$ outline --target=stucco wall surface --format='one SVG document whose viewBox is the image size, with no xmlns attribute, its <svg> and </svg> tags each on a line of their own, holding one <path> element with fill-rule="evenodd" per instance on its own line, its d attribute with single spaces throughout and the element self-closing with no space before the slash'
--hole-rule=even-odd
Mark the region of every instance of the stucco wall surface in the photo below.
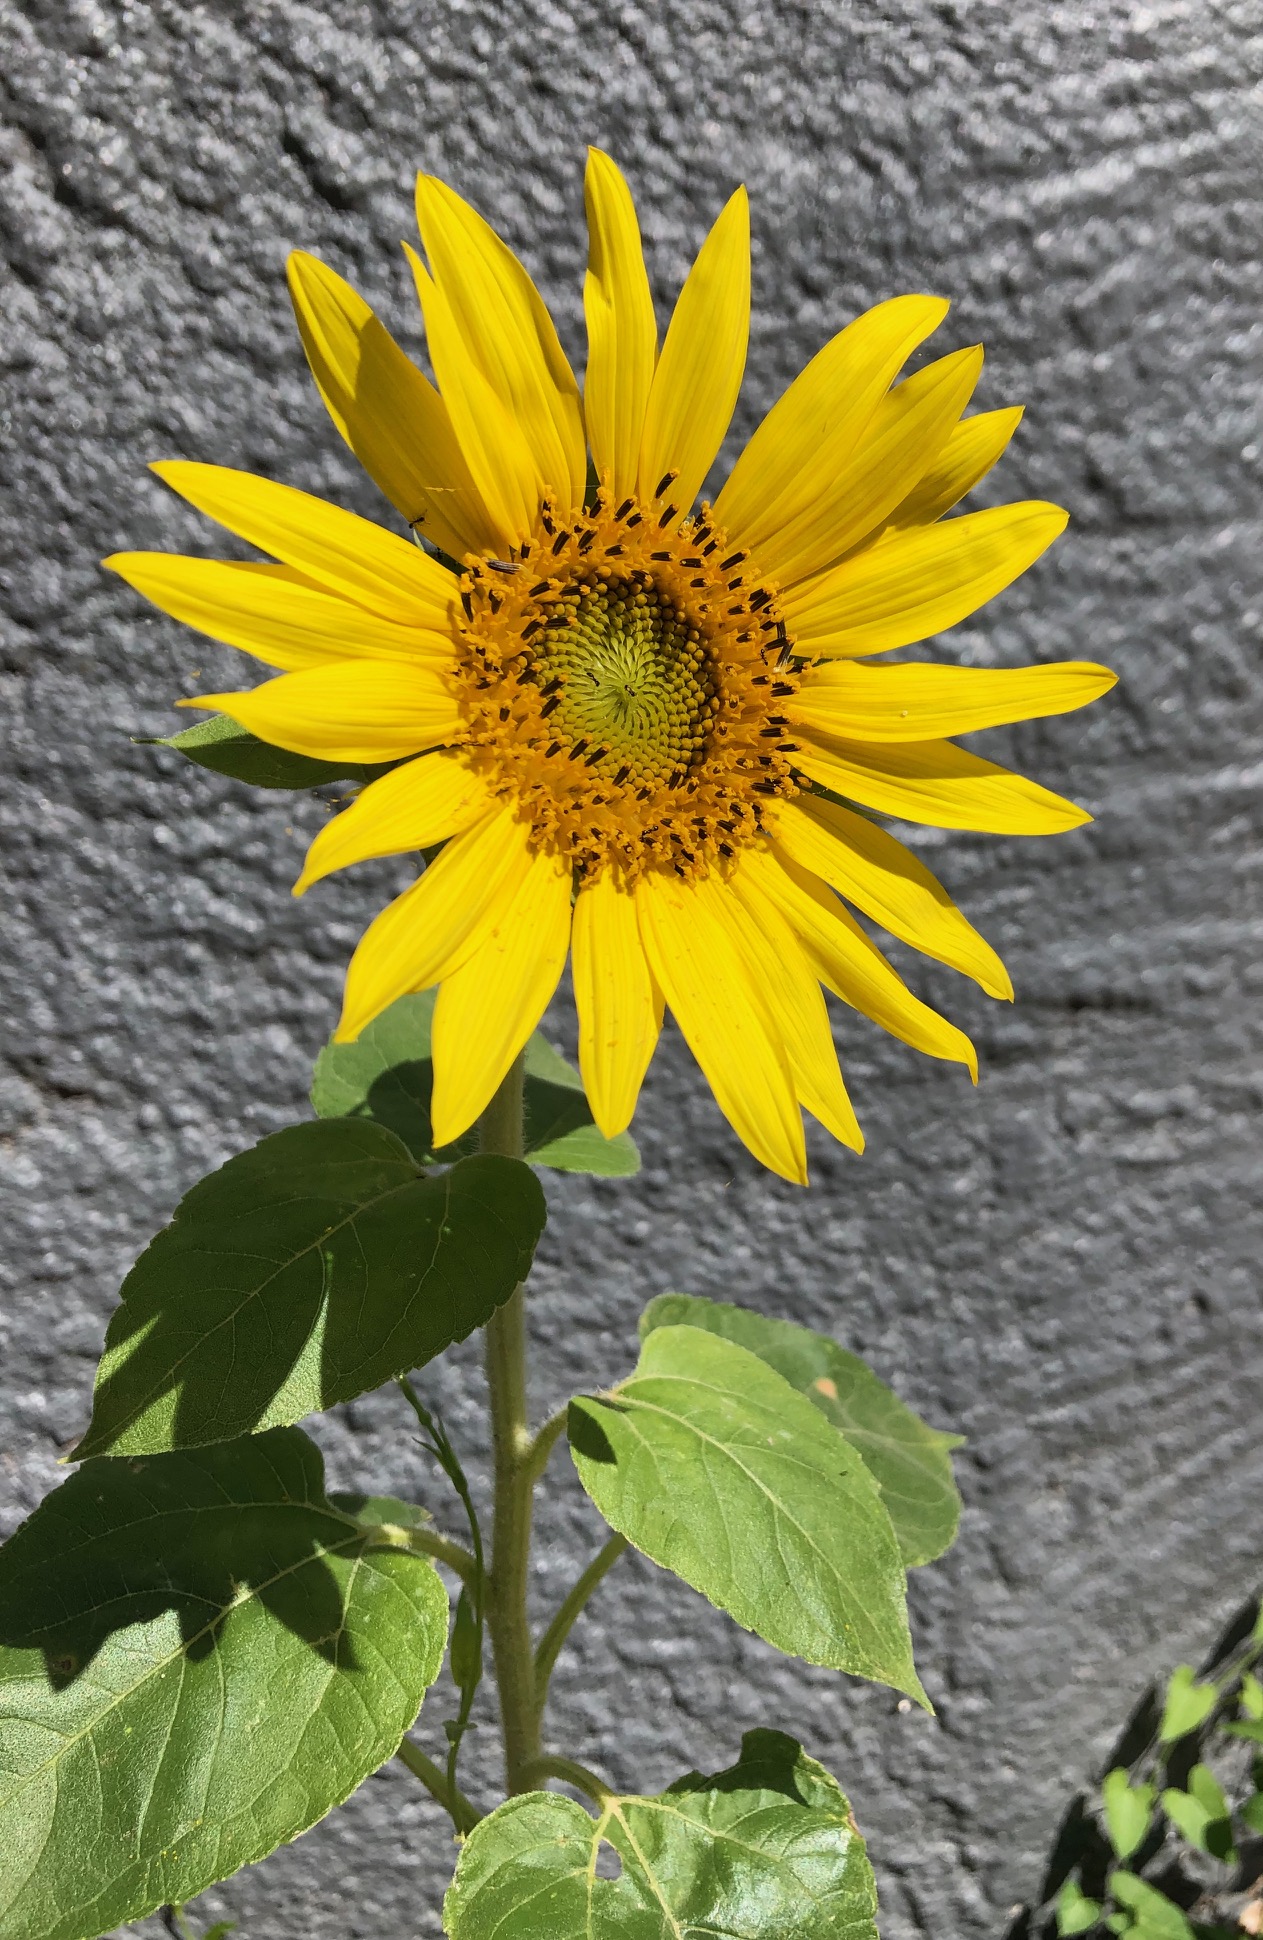
<svg viewBox="0 0 1263 1940">
<path fill-rule="evenodd" d="M 866 304 L 910 288 L 954 297 L 935 348 L 986 342 L 980 405 L 1028 404 L 1013 450 L 981 497 L 1052 497 L 1071 508 L 1070 532 L 1022 583 L 942 644 L 973 665 L 1087 656 L 1116 666 L 1122 685 L 1090 713 L 989 737 L 987 750 L 1088 803 L 1098 820 L 1053 842 L 928 834 L 920 848 L 1010 962 L 1019 998 L 1010 1009 L 905 956 L 912 982 L 976 1035 L 980 1088 L 840 1014 L 836 1029 L 870 1149 L 859 1161 L 815 1141 L 809 1193 L 763 1175 L 729 1135 L 676 1033 L 668 1031 L 636 1124 L 646 1165 L 630 1184 L 547 1178 L 552 1214 L 532 1292 L 537 1408 L 630 1367 L 639 1305 L 666 1286 L 740 1299 L 837 1333 L 933 1421 L 966 1433 L 960 1545 L 912 1583 L 913 1632 L 938 1717 L 899 1712 L 893 1695 L 784 1662 L 647 1563 L 627 1562 L 607 1584 L 557 1674 L 556 1740 L 629 1786 L 728 1761 L 744 1726 L 779 1721 L 837 1770 L 873 1843 L 888 1940 L 992 1935 L 1033 1887 L 1054 1825 L 1149 1674 L 1201 1648 L 1260 1572 L 1263 1501 L 1259 1168 L 1260 521 L 1262 15 L 1253 0 L 1017 4 L 1017 0 L 613 4 L 609 1 L 0 0 L 3 459 L 3 1061 L 0 1065 L 0 1513 L 7 1532 L 59 1478 L 122 1273 L 186 1188 L 223 1158 L 299 1115 L 355 935 L 404 874 L 372 865 L 292 903 L 288 885 L 325 805 L 221 782 L 128 738 L 172 731 L 174 697 L 236 673 L 237 658 L 152 613 L 95 562 L 119 546 L 216 550 L 218 539 L 144 471 L 152 457 L 187 456 L 255 469 L 389 517 L 338 441 L 306 376 L 283 284 L 286 250 L 310 248 L 355 280 L 411 347 L 421 349 L 403 255 L 414 169 L 436 170 L 491 215 L 540 280 L 580 365 L 583 144 L 610 148 L 636 189 L 662 316 L 721 200 L 744 179 L 753 204 L 754 318 L 748 373 L 727 456 L 824 338 Z M 430 1934 L 452 1850 L 438 1812 L 392 1769 L 306 1838 L 210 1896 L 250 1940 Z M 335 1480 L 442 1498 L 391 1398 L 346 1407 L 319 1430 Z M 540 1527 L 540 1610 L 554 1602 L 599 1535 L 562 1457 Z M 477 1355 L 461 1349 L 423 1377 L 475 1465 L 484 1454 Z"/>
</svg>

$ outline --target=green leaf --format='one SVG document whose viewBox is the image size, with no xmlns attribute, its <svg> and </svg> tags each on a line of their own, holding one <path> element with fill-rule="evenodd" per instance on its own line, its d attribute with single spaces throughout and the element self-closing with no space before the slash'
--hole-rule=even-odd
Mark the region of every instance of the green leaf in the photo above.
<svg viewBox="0 0 1263 1940">
<path fill-rule="evenodd" d="M 447 1594 L 427 1559 L 380 1542 L 327 1501 L 319 1452 L 300 1430 L 286 1429 L 201 1451 L 89 1463 L 49 1496 L 0 1552 L 0 1940 L 86 1940 L 171 1902 L 179 1904 L 310 1827 L 392 1754 L 439 1671 L 447 1630 Z"/>
<path fill-rule="evenodd" d="M 546 1216 L 542 1190 L 528 1166 L 493 1156 L 467 1158 L 440 1176 L 426 1177 L 392 1133 L 370 1122 L 305 1123 L 276 1133 L 196 1185 L 127 1276 L 97 1377 L 92 1420 L 79 1454 L 146 1452 L 205 1444 L 284 1424 L 353 1397 L 428 1361 L 485 1322 L 525 1274 Z"/>
<path fill-rule="evenodd" d="M 1062 1940 L 1088 1931 L 1098 1923 L 1103 1909 L 1100 1902 L 1085 1895 L 1076 1881 L 1068 1878 L 1064 1883 L 1056 1900 L 1055 1913 L 1057 1931 Z"/>
<path fill-rule="evenodd" d="M 832 1778 L 782 1733 L 758 1730 L 745 1735 L 739 1764 L 711 1778 L 693 1774 L 657 1797 L 608 1797 L 595 1819 L 570 1799 L 538 1792 L 511 1799 L 477 1826 L 466 1841 L 444 1907 L 444 1927 L 455 1940 L 681 1940 L 684 1935 L 730 1940 L 876 1940 L 876 1895 L 872 1871 L 846 1799 Z M 597 1875 L 601 1846 L 611 1847 L 622 1867 L 617 1879 Z"/>
<path fill-rule="evenodd" d="M 399 998 L 352 1043 L 328 1043 L 317 1059 L 311 1096 L 314 1109 L 323 1118 L 370 1118 L 394 1131 L 421 1163 L 446 1162 L 477 1149 L 476 1128 L 450 1147 L 433 1147 L 430 1114 L 432 1079 L 430 1036 L 435 990 Z M 525 1096 L 527 1159 L 557 1169 L 611 1177 L 632 1175 L 639 1170 L 639 1152 L 626 1132 L 606 1141 L 595 1127 L 579 1074 L 536 1032 L 527 1045 Z"/>
<path fill-rule="evenodd" d="M 1248 1721 L 1263 1722 L 1263 1685 L 1253 1673 L 1247 1671 L 1242 1678 L 1240 1690 L 1240 1701 L 1243 1712 Z"/>
<path fill-rule="evenodd" d="M 1247 1800 L 1240 1810 L 1239 1816 L 1244 1826 L 1253 1833 L 1263 1836 L 1263 1792 L 1257 1792 Z"/>
<path fill-rule="evenodd" d="M 1231 1722 L 1222 1727 L 1226 1735 L 1263 1745 L 1263 1722 L 1248 1721 L 1244 1722 Z"/>
<path fill-rule="evenodd" d="M 873 1477 L 850 1445 L 781 1375 L 743 1347 L 694 1327 L 668 1325 L 647 1336 L 635 1374 L 611 1394 L 572 1400 L 568 1428 L 579 1479 L 608 1522 L 641 1550 L 783 1652 L 892 1685 L 929 1707 L 913 1666 L 904 1597 L 904 1574 L 892 1525 Z"/>
<path fill-rule="evenodd" d="M 1187 1790 L 1168 1788 L 1161 1794 L 1161 1803 L 1169 1819 L 1189 1842 L 1212 1856 L 1235 1864 L 1229 1810 L 1222 1790 L 1210 1769 L 1204 1763 L 1193 1766 L 1189 1776 Z"/>
<path fill-rule="evenodd" d="M 424 1507 L 387 1495 L 367 1495 L 357 1492 L 336 1492 L 329 1495 L 329 1502 L 340 1512 L 352 1517 L 366 1529 L 397 1530 L 405 1537 L 409 1531 L 426 1528 L 434 1519 Z"/>
<path fill-rule="evenodd" d="M 942 1554 L 955 1538 L 961 1509 L 948 1452 L 962 1440 L 926 1426 L 862 1361 L 829 1338 L 784 1320 L 767 1318 L 748 1309 L 673 1292 L 652 1300 L 639 1321 L 642 1340 L 659 1327 L 681 1324 L 701 1328 L 737 1343 L 770 1365 L 824 1414 L 855 1448 L 878 1483 L 907 1567 L 927 1563 Z"/>
<path fill-rule="evenodd" d="M 253 785 L 273 789 L 308 789 L 339 780 L 371 781 L 398 764 L 361 764 L 318 760 L 284 750 L 260 740 L 225 715 L 214 715 L 170 737 L 134 737 L 138 744 L 172 748 L 202 767 Z"/>
<path fill-rule="evenodd" d="M 1121 1859 L 1129 1858 L 1142 1844 L 1150 1826 L 1156 1793 L 1151 1784 L 1131 1785 L 1126 1770 L 1117 1768 L 1106 1774 L 1101 1787 L 1102 1799 L 1108 1835 L 1115 1854 Z"/>
<path fill-rule="evenodd" d="M 1180 1665 L 1173 1673 L 1168 1684 L 1164 1709 L 1159 1731 L 1161 1743 L 1171 1743 L 1193 1731 L 1209 1716 L 1218 1698 L 1217 1686 L 1197 1682 L 1192 1666 Z"/>
<path fill-rule="evenodd" d="M 1118 1870 L 1112 1874 L 1109 1884 L 1113 1898 L 1125 1910 L 1123 1916 L 1113 1916 L 1108 1923 L 1114 1930 L 1135 1936 L 1135 1940 L 1194 1940 L 1193 1929 L 1184 1913 L 1160 1891 L 1130 1872 Z"/>
</svg>

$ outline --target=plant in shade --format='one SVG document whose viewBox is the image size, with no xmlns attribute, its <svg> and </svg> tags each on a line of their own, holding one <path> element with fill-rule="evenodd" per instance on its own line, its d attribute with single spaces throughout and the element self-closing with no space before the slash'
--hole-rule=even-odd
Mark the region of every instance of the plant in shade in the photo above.
<svg viewBox="0 0 1263 1940">
<path fill-rule="evenodd" d="M 765 416 L 713 503 L 697 500 L 729 426 L 744 370 L 751 290 L 747 201 L 738 189 L 703 243 L 660 344 L 630 191 L 611 160 L 593 150 L 588 163 L 587 369 L 581 389 L 528 273 L 468 203 L 428 176 L 416 188 L 422 256 L 410 249 L 434 384 L 331 268 L 295 254 L 289 279 L 303 345 L 329 415 L 399 516 L 380 526 L 277 482 L 196 462 L 154 468 L 187 501 L 267 556 L 254 563 L 127 552 L 106 563 L 163 610 L 275 670 L 262 684 L 184 699 L 212 716 L 166 741 L 206 767 L 269 787 L 359 786 L 311 844 L 295 893 L 369 857 L 415 855 L 417 878 L 371 922 L 350 961 L 341 1018 L 315 1072 L 315 1119 L 272 1135 L 193 1188 L 128 1276 L 110 1326 L 77 1469 L 0 1551 L 0 1934 L 7 1940 L 81 1940 L 194 1895 L 307 1828 L 396 1753 L 449 1813 L 463 1842 L 443 1918 L 453 1937 L 871 1934 L 876 1900 L 864 1845 L 837 1781 L 773 1724 L 748 1734 L 725 1772 L 687 1775 L 659 1796 L 620 1793 L 552 1740 L 544 1715 L 550 1674 L 574 1621 L 630 1544 L 777 1648 L 927 1700 L 912 1660 L 904 1574 L 947 1548 L 958 1517 L 950 1446 L 837 1341 L 742 1306 L 664 1293 L 642 1315 L 637 1366 L 539 1426 L 528 1417 L 526 1278 L 546 1214 L 536 1167 L 626 1175 L 639 1162 L 627 1132 L 668 1010 L 738 1137 L 764 1166 L 806 1185 L 803 1111 L 859 1151 L 824 991 L 926 1054 L 977 1069 L 969 1038 L 909 990 L 859 917 L 1009 998 L 1001 960 L 883 819 L 1009 834 L 1053 834 L 1089 819 L 1076 805 L 956 744 L 957 734 L 1083 706 L 1114 678 L 1084 661 L 1000 670 L 881 658 L 949 629 L 1020 575 L 1064 527 L 1058 507 L 1031 501 L 946 517 L 1004 452 L 1021 411 L 966 412 L 983 356 L 969 347 L 899 375 L 948 310 L 923 294 L 883 302 L 834 336 Z M 390 1381 L 451 1486 L 460 1535 L 441 1534 L 418 1504 L 331 1492 L 301 1419 Z M 610 1533 L 540 1636 L 527 1623 L 532 1498 L 561 1439 Z M 412 1376 L 482 1328 L 495 1462 L 486 1533 L 459 1455 Z M 459 1762 L 484 1664 L 495 1669 L 503 1768 Z M 448 1650 L 459 1702 L 439 1758 L 410 1734 Z M 537 1032 L 569 959 L 578 1017 L 578 1073 Z"/>
</svg>

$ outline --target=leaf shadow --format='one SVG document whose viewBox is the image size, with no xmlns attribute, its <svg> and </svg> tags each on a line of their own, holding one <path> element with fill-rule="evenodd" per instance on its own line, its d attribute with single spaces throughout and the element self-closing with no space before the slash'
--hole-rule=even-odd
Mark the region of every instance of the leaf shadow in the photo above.
<svg viewBox="0 0 1263 1940">
<path fill-rule="evenodd" d="M 342 1525 L 315 1505 L 289 1504 L 280 1518 L 273 1506 L 225 1502 L 190 1509 L 172 1505 L 161 1526 L 139 1535 L 145 1523 L 127 1516 L 127 1495 L 140 1495 L 99 1472 L 126 1468 L 130 1481 L 184 1460 L 178 1456 L 135 1461 L 92 1460 L 57 1493 L 56 1547 L 45 1538 L 24 1568 L 20 1553 L 0 1578 L 0 1646 L 40 1652 L 51 1688 L 64 1692 L 88 1671 L 112 1637 L 134 1626 L 151 1624 L 171 1611 L 177 1617 L 183 1654 L 190 1663 L 203 1662 L 219 1648 L 231 1615 L 254 1602 L 331 1667 L 351 1672 L 360 1667 L 346 1625 L 346 1605 L 341 1584 L 325 1552 Z M 18 1537 L 34 1533 L 29 1523 Z"/>
</svg>

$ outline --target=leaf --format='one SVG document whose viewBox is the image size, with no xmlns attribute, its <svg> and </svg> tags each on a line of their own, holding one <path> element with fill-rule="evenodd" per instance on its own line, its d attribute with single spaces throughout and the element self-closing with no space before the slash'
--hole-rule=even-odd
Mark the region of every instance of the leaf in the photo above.
<svg viewBox="0 0 1263 1940">
<path fill-rule="evenodd" d="M 205 1444 L 284 1424 L 353 1397 L 431 1359 L 485 1322 L 528 1270 L 546 1216 L 542 1191 L 528 1166 L 493 1156 L 467 1158 L 440 1176 L 426 1177 L 392 1133 L 372 1122 L 343 1121 L 298 1125 L 270 1136 L 195 1186 L 125 1280 L 97 1376 L 92 1421 L 78 1455 L 143 1452 Z"/>
<path fill-rule="evenodd" d="M 430 1115 L 432 1076 L 430 1036 L 435 990 L 399 998 L 352 1043 L 328 1043 L 317 1059 L 311 1096 L 314 1108 L 322 1118 L 351 1117 L 372 1119 L 396 1132 L 420 1163 L 445 1162 L 479 1149 L 476 1128 L 450 1147 L 433 1148 Z M 594 1124 L 579 1075 L 537 1032 L 532 1035 L 526 1050 L 526 1158 L 556 1169 L 610 1177 L 631 1175 L 639 1171 L 639 1154 L 627 1133 L 606 1141 Z"/>
<path fill-rule="evenodd" d="M 694 1327 L 668 1325 L 647 1336 L 636 1372 L 611 1394 L 572 1400 L 568 1428 L 579 1479 L 608 1522 L 653 1560 L 677 1574 L 746 1627 L 786 1653 L 892 1685 L 929 1707 L 913 1666 L 898 1545 L 876 1484 L 856 1452 L 782 1376 L 743 1347 Z"/>
<path fill-rule="evenodd" d="M 1124 1769 L 1117 1768 L 1107 1773 L 1100 1787 L 1107 1829 L 1112 1849 L 1121 1860 L 1131 1857 L 1142 1844 L 1150 1826 L 1156 1793 L 1154 1786 L 1147 1784 L 1132 1786 Z"/>
<path fill-rule="evenodd" d="M 215 715 L 169 737 L 133 737 L 138 744 L 172 748 L 204 768 L 252 785 L 273 789 L 308 789 L 339 780 L 372 781 L 398 763 L 362 764 L 319 760 L 281 749 L 261 740 L 224 715 Z"/>
<path fill-rule="evenodd" d="M 320 1453 L 300 1430 L 284 1429 L 203 1451 L 90 1462 L 45 1500 L 0 1552 L 0 1940 L 86 1940 L 171 1902 L 179 1904 L 312 1826 L 393 1753 L 440 1668 L 447 1627 L 447 1594 L 427 1559 L 380 1543 L 325 1498 Z"/>
<path fill-rule="evenodd" d="M 1161 1803 L 1168 1817 L 1187 1840 L 1201 1850 L 1229 1863 L 1235 1863 L 1230 1816 L 1223 1792 L 1210 1769 L 1205 1764 L 1197 1764 L 1189 1774 L 1187 1790 L 1168 1788 L 1161 1794 Z"/>
<path fill-rule="evenodd" d="M 1248 1721 L 1244 1722 L 1230 1722 L 1223 1727 L 1226 1735 L 1263 1745 L 1263 1721 Z"/>
<path fill-rule="evenodd" d="M 1114 1916 L 1108 1922 L 1114 1930 L 1135 1936 L 1135 1940 L 1194 1940 L 1193 1929 L 1183 1911 L 1157 1889 L 1130 1872 L 1118 1870 L 1112 1874 L 1109 1884 L 1113 1899 L 1126 1910 L 1122 1916 Z"/>
<path fill-rule="evenodd" d="M 1100 1902 L 1085 1895 L 1075 1880 L 1067 1878 L 1057 1898 L 1055 1912 L 1057 1931 L 1062 1940 L 1088 1931 L 1098 1923 L 1103 1909 Z"/>
<path fill-rule="evenodd" d="M 961 1509 L 948 1452 L 962 1439 L 927 1427 L 862 1361 L 825 1336 L 786 1321 L 768 1318 L 745 1308 L 682 1294 L 663 1294 L 649 1304 L 639 1322 L 642 1339 L 661 1326 L 683 1324 L 701 1328 L 737 1343 L 770 1365 L 824 1414 L 855 1448 L 878 1483 L 907 1567 L 927 1563 L 942 1554 L 955 1538 Z"/>
<path fill-rule="evenodd" d="M 1241 1807 L 1239 1815 L 1244 1826 L 1253 1833 L 1263 1836 L 1263 1792 L 1257 1792 Z"/>
<path fill-rule="evenodd" d="M 872 1871 L 846 1799 L 830 1776 L 779 1731 L 746 1733 L 738 1765 L 711 1778 L 693 1774 L 657 1797 L 608 1797 L 596 1819 L 571 1800 L 541 1791 L 511 1799 L 479 1824 L 466 1841 L 444 1905 L 444 1927 L 451 1940 L 630 1940 L 681 1940 L 685 1935 L 727 1940 L 876 1940 L 876 1895 Z M 601 1846 L 612 1848 L 622 1866 L 617 1879 L 597 1875 Z"/>
<path fill-rule="evenodd" d="M 1192 1666 L 1180 1665 L 1173 1673 L 1168 1684 L 1164 1709 L 1159 1731 L 1160 1743 L 1171 1743 L 1193 1731 L 1209 1716 L 1219 1698 L 1215 1685 L 1197 1682 Z"/>
<path fill-rule="evenodd" d="M 367 1495 L 357 1492 L 336 1492 L 329 1495 L 329 1501 L 339 1512 L 352 1517 L 365 1529 L 397 1530 L 406 1535 L 408 1531 L 425 1528 L 434 1519 L 424 1507 L 387 1495 Z"/>
<path fill-rule="evenodd" d="M 1253 1673 L 1246 1671 L 1242 1677 L 1240 1689 L 1240 1703 L 1245 1716 L 1249 1720 L 1263 1723 L 1263 1685 Z"/>
</svg>

